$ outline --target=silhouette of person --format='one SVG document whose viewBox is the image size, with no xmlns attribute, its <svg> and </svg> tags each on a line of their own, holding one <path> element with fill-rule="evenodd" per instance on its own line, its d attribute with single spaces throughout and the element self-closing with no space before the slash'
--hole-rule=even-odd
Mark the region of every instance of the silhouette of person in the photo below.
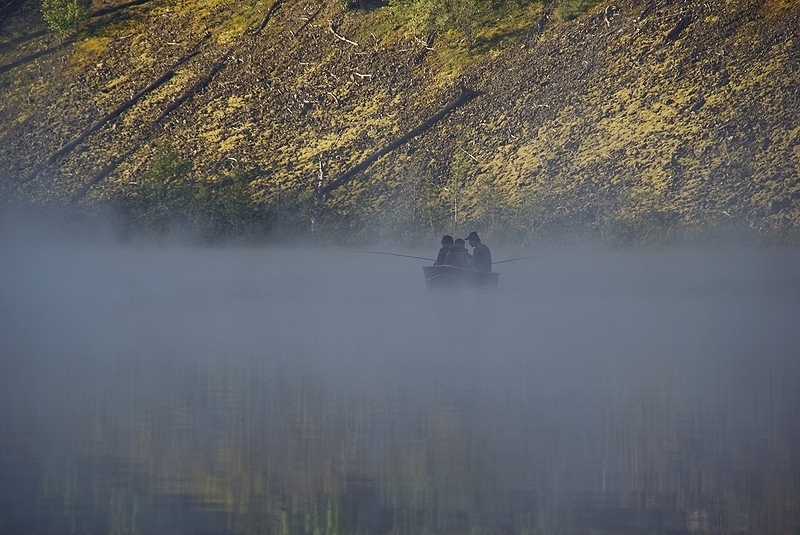
<svg viewBox="0 0 800 535">
<path fill-rule="evenodd" d="M 445 264 L 465 269 L 474 269 L 471 262 L 469 253 L 465 246 L 465 241 L 459 237 L 449 249 L 445 260 Z"/>
<path fill-rule="evenodd" d="M 454 243 L 452 236 L 446 235 L 442 237 L 441 243 L 442 245 L 438 253 L 437 259 L 433 265 L 444 265 L 446 257 L 450 247 Z"/>
<path fill-rule="evenodd" d="M 477 271 L 488 272 L 492 272 L 492 263 L 490 250 L 484 243 L 483 245 L 477 233 L 473 231 L 468 235 L 467 240 L 473 248 L 473 252 L 471 256 L 472 264 Z"/>
</svg>

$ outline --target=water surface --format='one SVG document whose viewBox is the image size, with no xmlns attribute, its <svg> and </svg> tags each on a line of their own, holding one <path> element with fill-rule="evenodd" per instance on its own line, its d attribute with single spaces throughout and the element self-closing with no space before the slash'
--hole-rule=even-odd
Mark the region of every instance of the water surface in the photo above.
<svg viewBox="0 0 800 535">
<path fill-rule="evenodd" d="M 22 243 L 6 239 L 0 251 L 0 533 L 285 533 L 290 534 L 381 533 L 797 533 L 800 523 L 800 253 L 751 250 L 697 251 L 640 251 L 560 250 L 550 257 L 503 264 L 497 291 L 431 291 L 424 286 L 420 261 L 326 249 L 197 248 Z M 494 250 L 495 259 L 538 253 Z M 436 248 L 408 254 L 431 256 Z"/>
</svg>

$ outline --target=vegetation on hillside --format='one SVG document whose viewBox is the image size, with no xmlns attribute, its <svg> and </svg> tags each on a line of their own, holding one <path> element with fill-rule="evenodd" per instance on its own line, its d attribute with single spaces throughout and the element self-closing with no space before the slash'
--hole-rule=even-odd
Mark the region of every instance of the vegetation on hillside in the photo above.
<svg viewBox="0 0 800 535">
<path fill-rule="evenodd" d="M 218 239 L 238 238 L 247 235 L 264 234 L 269 228 L 268 222 L 264 221 L 250 185 L 251 178 L 247 171 L 235 163 L 211 177 L 197 177 L 190 161 L 182 158 L 171 144 L 167 143 L 158 147 L 149 166 L 139 181 L 131 185 L 117 200 L 132 233 L 144 237 L 164 234 L 187 233 Z"/>
<path fill-rule="evenodd" d="M 42 0 L 42 4 L 41 9 L 43 18 L 49 29 L 59 37 L 64 38 L 79 30 L 84 23 L 88 13 L 88 7 L 83 0 Z"/>
<path fill-rule="evenodd" d="M 2 164 L 1 202 L 31 202 L 90 207 L 113 202 L 138 232 L 182 226 L 205 238 L 278 236 L 309 232 L 316 191 L 436 114 L 465 87 L 482 96 L 384 157 L 327 197 L 315 232 L 339 241 L 362 241 L 399 232 L 411 243 L 476 229 L 496 240 L 533 244 L 579 236 L 612 244 L 660 243 L 733 231 L 784 242 L 796 242 L 800 220 L 797 78 L 799 6 L 790 2 L 754 0 L 745 5 L 635 2 L 625 6 L 601 5 L 589 0 L 563 0 L 549 4 L 525 0 L 464 1 L 418 0 L 301 3 L 288 0 L 248 4 L 219 0 L 187 3 L 154 0 L 94 9 L 73 46 L 59 47 L 37 32 L 36 12 L 21 10 L 13 26 L 4 24 L 0 64 Z M 175 207 L 147 207 L 141 190 L 165 145 L 192 167 L 185 179 L 192 198 L 168 197 Z M 226 179 L 234 167 L 246 178 Z M 164 214 L 178 214 L 175 222 L 165 225 Z"/>
</svg>

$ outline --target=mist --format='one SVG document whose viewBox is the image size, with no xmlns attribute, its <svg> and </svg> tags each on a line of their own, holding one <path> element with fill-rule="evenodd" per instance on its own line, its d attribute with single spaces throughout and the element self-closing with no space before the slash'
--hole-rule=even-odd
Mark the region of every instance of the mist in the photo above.
<svg viewBox="0 0 800 535">
<path fill-rule="evenodd" d="M 577 248 L 523 251 L 551 256 L 498 265 L 500 280 L 497 290 L 434 291 L 424 286 L 420 260 L 364 254 L 333 248 L 201 247 L 41 241 L 17 234 L 0 242 L 0 473 L 0 530 L 4 533 L 568 533 L 795 532 L 800 526 L 800 358 L 800 256 L 799 252 L 753 249 L 630 251 Z M 427 250 L 390 250 L 420 256 L 435 255 L 438 243 Z M 524 255 L 492 247 L 495 260 Z"/>
</svg>

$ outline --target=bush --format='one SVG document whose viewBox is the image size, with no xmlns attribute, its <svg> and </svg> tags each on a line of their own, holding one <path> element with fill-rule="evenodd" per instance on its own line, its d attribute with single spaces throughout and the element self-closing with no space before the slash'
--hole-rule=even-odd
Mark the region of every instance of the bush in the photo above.
<svg viewBox="0 0 800 535">
<path fill-rule="evenodd" d="M 50 30 L 61 38 L 67 37 L 80 29 L 83 25 L 88 15 L 88 3 L 84 0 L 42 0 L 42 4 L 41 9 L 44 20 Z"/>
<path fill-rule="evenodd" d="M 411 23 L 415 30 L 423 35 L 433 31 L 446 31 L 452 29 L 462 34 L 469 47 L 475 46 L 475 34 L 480 25 L 483 18 L 492 10 L 498 7 L 501 3 L 482 0 L 395 0 L 395 3 L 411 7 L 413 14 Z"/>
<path fill-rule="evenodd" d="M 251 174 L 241 165 L 237 165 L 233 169 L 223 172 L 218 176 L 200 184 L 195 195 L 195 217 L 202 233 L 206 239 L 216 239 L 234 236 L 239 236 L 249 233 L 266 230 L 263 219 L 260 215 L 253 197 L 250 184 L 252 180 Z"/>
<path fill-rule="evenodd" d="M 124 201 L 125 209 L 132 227 L 137 230 L 160 234 L 169 230 L 179 223 L 185 225 L 191 218 L 197 188 L 191 176 L 192 163 L 181 158 L 170 143 L 166 143 L 158 147 L 149 168 L 125 196 Z"/>
<path fill-rule="evenodd" d="M 272 217 L 269 209 L 262 209 L 254 199 L 252 184 L 253 173 L 238 165 L 232 169 L 201 179 L 194 177 L 192 162 L 182 158 L 169 142 L 158 147 L 146 172 L 122 196 L 122 205 L 130 230 L 136 235 L 155 236 L 179 232 L 188 238 L 205 241 L 244 237 L 262 237 L 271 230 Z"/>
</svg>

